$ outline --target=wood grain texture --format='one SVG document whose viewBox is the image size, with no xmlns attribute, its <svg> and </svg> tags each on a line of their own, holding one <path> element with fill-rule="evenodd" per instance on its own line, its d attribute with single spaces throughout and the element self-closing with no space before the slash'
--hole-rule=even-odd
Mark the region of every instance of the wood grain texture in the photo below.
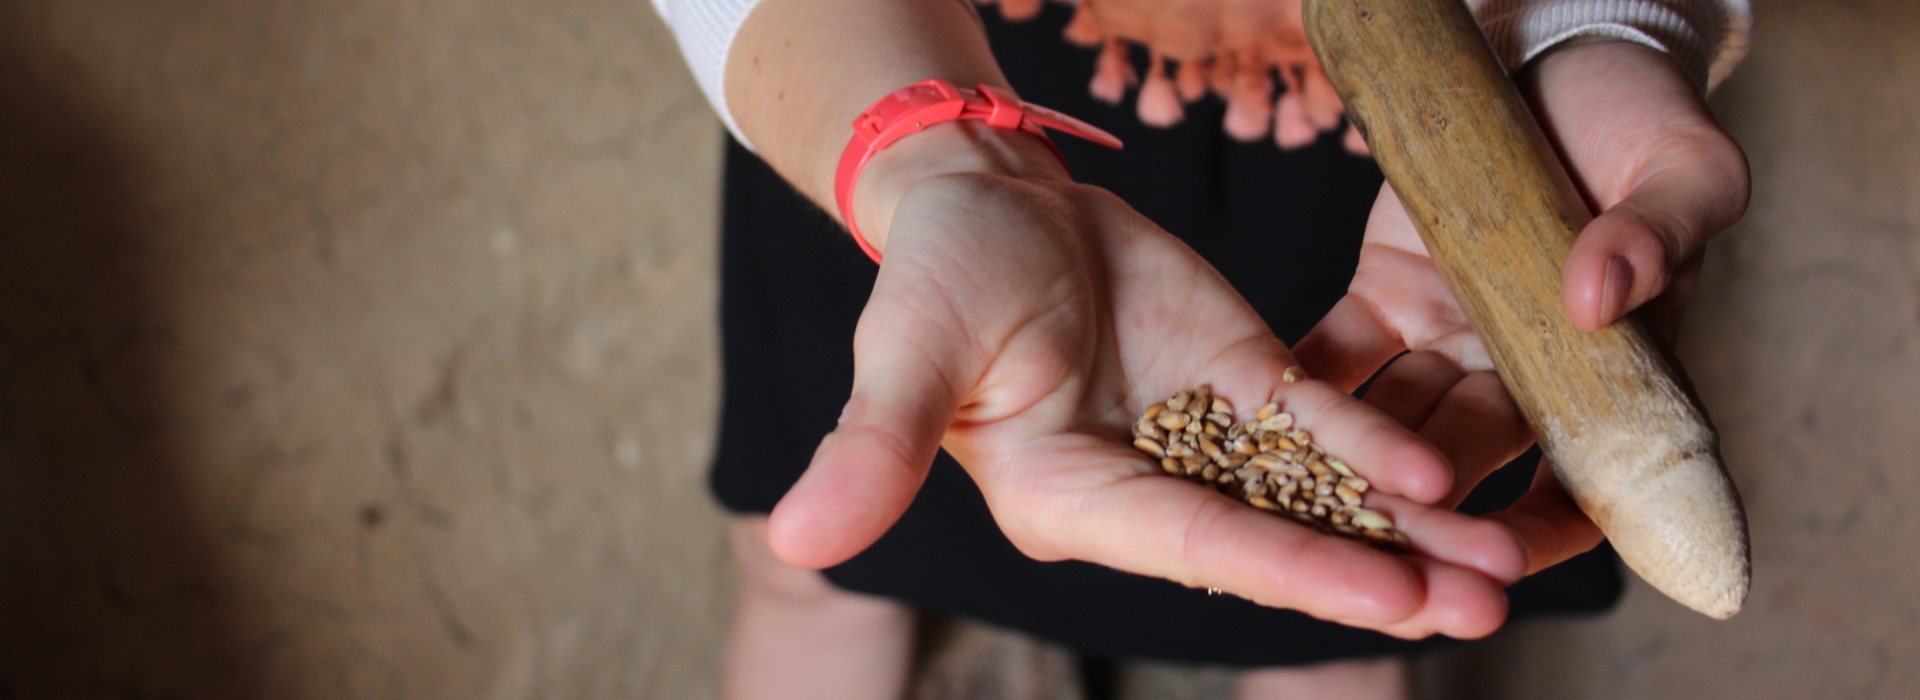
<svg viewBox="0 0 1920 700">
<path fill-rule="evenodd" d="M 1636 317 L 1591 334 L 1575 328 L 1562 309 L 1562 270 L 1574 238 L 1592 215 L 1463 3 L 1453 0 L 1309 0 L 1304 7 L 1307 30 L 1322 62 L 1389 180 L 1569 492 L 1610 539 L 1626 563 L 1654 587 L 1692 609 L 1722 620 L 1739 612 L 1749 588 L 1750 566 L 1746 523 L 1738 495 L 1720 462 L 1717 435 L 1676 361 Z"/>
</svg>

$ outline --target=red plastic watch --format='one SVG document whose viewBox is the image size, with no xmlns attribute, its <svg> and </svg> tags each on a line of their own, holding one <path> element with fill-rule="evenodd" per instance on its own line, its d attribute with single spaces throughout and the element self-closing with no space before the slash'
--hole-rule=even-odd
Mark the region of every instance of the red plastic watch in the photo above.
<svg viewBox="0 0 1920 700">
<path fill-rule="evenodd" d="M 1124 144 L 1105 130 L 1053 110 L 1021 101 L 1003 89 L 987 85 L 972 89 L 957 88 L 944 79 L 932 79 L 908 86 L 883 98 L 866 110 L 852 123 L 854 134 L 839 160 L 835 182 L 836 203 L 844 221 L 862 250 L 878 264 L 882 258 L 860 233 L 851 209 L 852 194 L 859 175 L 872 156 L 902 138 L 938 123 L 970 119 L 985 120 L 992 128 L 1024 130 L 1041 138 L 1065 166 L 1064 158 L 1042 129 L 1050 128 L 1117 150 Z"/>
</svg>

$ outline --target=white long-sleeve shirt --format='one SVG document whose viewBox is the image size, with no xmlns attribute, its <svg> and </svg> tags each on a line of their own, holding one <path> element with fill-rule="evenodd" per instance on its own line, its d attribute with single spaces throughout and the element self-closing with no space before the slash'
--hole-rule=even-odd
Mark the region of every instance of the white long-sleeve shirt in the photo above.
<svg viewBox="0 0 1920 700">
<path fill-rule="evenodd" d="M 1577 37 L 1604 36 L 1636 42 L 1672 55 L 1702 91 L 1718 85 L 1746 53 L 1753 23 L 1748 0 L 1467 0 L 1506 66 L 1517 67 L 1557 44 Z M 699 86 L 729 130 L 744 145 L 751 147 L 727 108 L 724 85 L 726 60 L 737 32 L 759 0 L 651 0 L 672 31 Z"/>
</svg>

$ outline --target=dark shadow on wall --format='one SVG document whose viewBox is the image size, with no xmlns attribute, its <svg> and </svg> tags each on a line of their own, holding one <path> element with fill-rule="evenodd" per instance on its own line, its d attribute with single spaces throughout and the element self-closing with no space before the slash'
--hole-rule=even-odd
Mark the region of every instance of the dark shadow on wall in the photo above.
<svg viewBox="0 0 1920 700">
<path fill-rule="evenodd" d="M 142 184 L 158 177 L 108 115 L 90 104 L 86 73 L 9 16 L 21 12 L 0 7 L 0 698 L 251 698 L 258 682 L 240 642 L 245 637 L 239 592 L 210 536 L 207 513 L 196 512 L 189 469 L 172 434 L 164 370 L 172 341 L 154 302 L 159 287 Z"/>
</svg>

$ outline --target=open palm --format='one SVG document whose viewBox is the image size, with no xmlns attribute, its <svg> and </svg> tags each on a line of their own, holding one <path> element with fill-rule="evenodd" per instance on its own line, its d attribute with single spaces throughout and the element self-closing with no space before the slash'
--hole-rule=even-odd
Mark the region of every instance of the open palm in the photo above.
<svg viewBox="0 0 1920 700">
<path fill-rule="evenodd" d="M 1565 309 L 1577 326 L 1593 331 L 1643 307 L 1655 327 L 1671 334 L 1699 268 L 1700 252 L 1707 240 L 1740 218 L 1750 186 L 1744 156 L 1717 124 L 1688 79 L 1669 57 L 1636 44 L 1605 41 L 1572 46 L 1547 56 L 1518 77 L 1578 185 L 1599 215 L 1581 232 L 1564 267 Z M 1357 272 L 1348 293 L 1296 349 L 1308 372 L 1348 391 L 1389 364 L 1364 399 L 1441 448 L 1456 471 L 1452 492 L 1440 505 L 1456 505 L 1490 472 L 1524 452 L 1532 436 L 1494 372 L 1491 361 L 1391 189 L 1385 188 L 1371 213 Z M 1532 492 L 1496 519 L 1506 522 L 1528 541 L 1530 572 L 1592 548 L 1602 536 L 1559 488 L 1550 470 L 1542 469 Z"/>
<path fill-rule="evenodd" d="M 915 185 L 894 208 L 885 261 L 855 338 L 856 384 L 838 429 L 824 440 L 805 475 L 773 513 L 769 542 L 790 563 L 818 567 L 836 564 L 871 544 L 906 509 L 939 447 L 944 446 L 976 481 L 1003 532 L 1022 552 L 1042 560 L 1076 559 L 1233 593 L 1256 601 L 1407 637 L 1485 635 L 1504 621 L 1504 588 L 1526 568 L 1521 543 L 1507 527 L 1428 505 L 1445 497 L 1453 480 L 1445 458 L 1392 418 L 1361 403 L 1331 383 L 1281 379 L 1295 359 L 1238 294 L 1202 258 L 1105 191 L 1060 180 L 953 174 Z M 1395 555 L 1317 532 L 1167 476 L 1129 446 L 1128 429 L 1142 407 L 1200 382 L 1247 409 L 1277 399 L 1327 448 L 1376 485 L 1367 505 L 1388 513 L 1413 542 L 1414 554 Z"/>
</svg>

